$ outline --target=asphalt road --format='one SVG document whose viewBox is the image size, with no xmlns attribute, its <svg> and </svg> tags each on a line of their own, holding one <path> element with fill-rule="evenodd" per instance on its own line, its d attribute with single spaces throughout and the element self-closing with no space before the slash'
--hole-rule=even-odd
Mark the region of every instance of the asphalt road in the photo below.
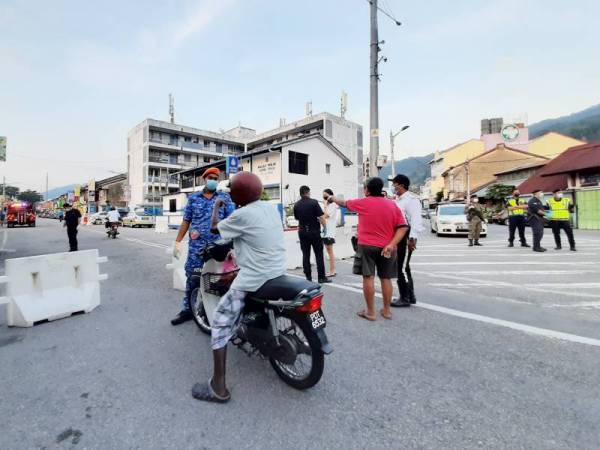
<svg viewBox="0 0 600 450">
<path fill-rule="evenodd" d="M 326 286 L 324 311 L 328 319 L 327 332 L 335 352 L 326 358 L 325 376 L 315 388 L 299 393 L 280 381 L 267 363 L 230 349 L 228 372 L 233 399 L 228 405 L 203 404 L 190 397 L 191 385 L 209 377 L 212 362 L 207 339 L 192 322 L 173 328 L 168 321 L 178 311 L 181 294 L 171 289 L 171 274 L 164 269 L 167 248 L 175 234 L 157 235 L 151 230 L 124 230 L 119 241 L 108 241 L 99 226 L 80 230 L 80 249 L 97 248 L 110 261 L 101 268 L 110 278 L 102 283 L 102 305 L 93 312 L 25 329 L 7 328 L 4 311 L 0 308 L 0 449 L 100 448 L 412 448 L 418 449 L 525 448 L 595 449 L 600 447 L 600 375 L 600 290 L 600 233 L 577 232 L 579 253 L 549 251 L 541 255 L 520 248 L 506 249 L 506 228 L 492 226 L 482 248 L 468 248 L 464 239 L 424 236 L 412 261 L 420 307 L 394 311 L 394 320 L 369 323 L 354 316 L 363 305 L 359 278 L 350 274 L 350 262 L 339 262 L 335 284 Z M 41 220 L 36 229 L 10 229 L 0 258 L 19 257 L 67 250 L 66 234 L 56 221 Z M 551 249 L 549 233 L 544 242 Z"/>
</svg>

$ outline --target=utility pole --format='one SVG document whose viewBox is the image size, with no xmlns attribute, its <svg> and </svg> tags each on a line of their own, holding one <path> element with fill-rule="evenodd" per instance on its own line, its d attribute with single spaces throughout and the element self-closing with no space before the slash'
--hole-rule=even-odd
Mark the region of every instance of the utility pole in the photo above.
<svg viewBox="0 0 600 450">
<path fill-rule="evenodd" d="M 377 176 L 378 172 L 377 165 L 377 161 L 379 154 L 379 129 L 378 106 L 378 85 L 379 81 L 378 64 L 378 55 L 380 50 L 379 45 L 378 31 L 377 12 L 378 8 L 377 3 L 378 0 L 370 0 L 370 34 L 371 38 L 370 43 L 370 134 L 369 169 L 370 177 Z"/>
<path fill-rule="evenodd" d="M 392 178 L 394 178 L 396 174 L 395 168 L 394 153 L 394 141 L 397 136 L 402 132 L 409 128 L 410 127 L 409 125 L 405 125 L 396 133 L 394 134 L 390 129 L 390 146 L 391 170 L 391 174 Z"/>
<path fill-rule="evenodd" d="M 48 171 L 46 174 L 46 202 L 49 198 L 47 197 L 49 196 L 48 181 Z"/>
</svg>

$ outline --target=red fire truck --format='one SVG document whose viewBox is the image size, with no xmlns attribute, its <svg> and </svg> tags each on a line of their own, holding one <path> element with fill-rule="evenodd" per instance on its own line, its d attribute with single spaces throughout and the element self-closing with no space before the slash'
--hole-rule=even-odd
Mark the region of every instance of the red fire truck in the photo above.
<svg viewBox="0 0 600 450">
<path fill-rule="evenodd" d="M 36 223 L 36 217 L 33 204 L 26 202 L 12 202 L 7 204 L 6 220 L 7 227 L 13 227 L 17 225 L 24 226 L 35 227 Z"/>
</svg>

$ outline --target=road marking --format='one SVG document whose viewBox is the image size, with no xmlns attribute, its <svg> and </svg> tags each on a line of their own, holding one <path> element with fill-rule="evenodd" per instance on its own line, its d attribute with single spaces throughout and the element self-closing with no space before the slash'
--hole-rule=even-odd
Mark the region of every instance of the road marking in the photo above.
<svg viewBox="0 0 600 450">
<path fill-rule="evenodd" d="M 451 255 L 456 256 L 476 256 L 477 254 L 469 251 L 463 252 L 452 251 L 454 252 L 438 253 L 419 253 L 415 252 L 413 255 L 413 258 L 420 257 L 446 257 Z M 574 252 L 564 253 L 560 253 L 549 253 L 544 257 L 551 256 L 566 258 L 574 258 L 579 257 L 583 255 L 590 256 L 596 256 L 597 253 Z M 531 253 L 500 253 L 486 252 L 483 256 L 491 256 L 514 257 L 518 256 L 523 257 L 531 257 Z"/>
<path fill-rule="evenodd" d="M 122 237 L 118 239 L 120 239 L 139 244 L 151 247 L 163 249 L 167 249 L 171 247 L 168 245 L 155 242 L 147 241 L 135 238 Z M 86 229 L 87 231 L 98 234 L 104 235 L 107 233 L 106 232 L 89 229 Z"/>
<path fill-rule="evenodd" d="M 421 302 L 413 306 L 457 317 L 499 326 L 531 334 L 554 339 L 600 347 L 600 340 L 581 336 L 523 324 L 519 323 L 466 312 L 449 308 Z M 362 293 L 363 290 L 334 283 L 330 283 L 325 286 L 340 289 L 356 293 Z M 376 297 L 382 298 L 381 294 L 375 293 Z M 296 275 L 292 275 L 302 279 L 303 277 Z"/>
<path fill-rule="evenodd" d="M 599 263 L 592 261 L 571 262 L 555 261 L 522 261 L 517 262 L 513 261 L 454 261 L 450 262 L 411 262 L 411 266 L 415 265 L 426 266 L 445 266 L 450 265 L 454 266 L 459 265 L 576 265 L 596 265 Z"/>
<path fill-rule="evenodd" d="M 453 275 L 457 274 L 468 275 L 544 275 L 570 275 L 600 272 L 600 270 L 503 270 L 475 270 L 471 271 L 467 270 L 468 271 L 437 271 L 436 274 L 446 274 Z"/>
</svg>

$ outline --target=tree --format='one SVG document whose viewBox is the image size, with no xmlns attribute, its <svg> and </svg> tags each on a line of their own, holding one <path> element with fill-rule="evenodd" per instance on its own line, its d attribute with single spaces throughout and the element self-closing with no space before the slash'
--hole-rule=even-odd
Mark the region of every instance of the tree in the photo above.
<svg viewBox="0 0 600 450">
<path fill-rule="evenodd" d="M 26 191 L 20 192 L 17 196 L 18 200 L 23 201 L 25 201 L 29 203 L 35 203 L 40 201 L 44 199 L 43 198 L 41 194 L 40 194 L 36 191 L 28 190 L 24 190 Z"/>
<path fill-rule="evenodd" d="M 267 192 L 263 188 L 262 194 L 261 192 L 260 200 L 266 201 L 270 200 L 270 198 Z"/>
<path fill-rule="evenodd" d="M 10 198 L 12 197 L 16 197 L 19 193 L 19 188 L 14 186 L 6 185 L 5 190 L 5 195 Z M 0 195 L 2 194 L 2 190 L 3 186 L 0 182 Z"/>
<path fill-rule="evenodd" d="M 440 203 L 443 199 L 443 194 L 444 196 L 443 190 L 436 193 L 436 203 Z"/>
<path fill-rule="evenodd" d="M 487 198 L 492 200 L 496 202 L 503 202 L 507 197 L 511 195 L 514 189 L 514 186 L 507 185 L 501 184 L 496 185 L 492 186 L 488 189 Z"/>
</svg>

